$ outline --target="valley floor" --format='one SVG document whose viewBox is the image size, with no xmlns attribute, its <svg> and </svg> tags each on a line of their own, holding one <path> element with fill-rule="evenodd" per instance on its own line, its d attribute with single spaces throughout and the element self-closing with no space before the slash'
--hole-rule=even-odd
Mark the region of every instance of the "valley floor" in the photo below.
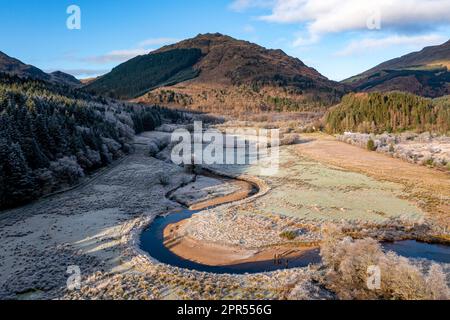
<svg viewBox="0 0 450 320">
<path fill-rule="evenodd" d="M 308 143 L 300 144 L 297 148 L 298 153 L 320 162 L 339 167 L 343 169 L 364 174 L 379 180 L 389 181 L 398 183 L 402 185 L 407 194 L 407 199 L 415 203 L 423 210 L 428 213 L 430 217 L 441 225 L 450 228 L 450 173 L 410 163 L 381 154 L 363 149 L 336 141 L 333 137 L 321 134 L 312 134 L 304 138 L 312 140 Z"/>
<path fill-rule="evenodd" d="M 149 157 L 146 146 L 150 140 L 160 138 L 163 133 L 153 132 L 137 137 L 136 151 L 115 167 L 81 188 L 20 208 L 0 214 L 0 240 L 2 244 L 0 255 L 0 299 L 242 299 L 329 299 L 335 296 L 315 281 L 319 272 L 317 266 L 250 275 L 219 275 L 181 269 L 159 263 L 139 249 L 139 235 L 156 216 L 176 210 L 181 205 L 165 197 L 178 189 L 176 198 L 194 202 L 211 199 L 212 195 L 226 195 L 237 188 L 231 186 L 225 187 L 220 180 L 203 178 L 193 182 L 194 176 L 174 165 Z M 317 245 L 321 239 L 320 226 L 326 223 L 346 223 L 355 227 L 355 234 L 389 240 L 424 236 L 414 227 L 426 219 L 441 226 L 449 221 L 448 199 L 450 178 L 444 173 L 412 165 L 338 142 L 328 136 L 305 136 L 305 143 L 281 148 L 281 169 L 277 175 L 269 177 L 259 176 L 257 167 L 237 168 L 231 166 L 220 169 L 232 175 L 244 174 L 264 180 L 268 187 L 264 194 L 250 202 L 246 201 L 236 204 L 228 204 L 202 212 L 186 221 L 181 228 L 184 236 L 206 244 L 216 243 L 225 246 L 237 246 L 251 254 L 261 248 L 289 244 Z M 81 289 L 73 291 L 67 290 L 67 280 L 74 265 L 81 271 Z M 280 236 L 282 232 L 293 229 L 301 231 L 295 240 L 289 241 Z M 427 230 L 428 235 L 449 236 L 439 229 Z M 171 178 L 161 184 L 162 173 Z M 443 266 L 448 275 L 450 268 L 448 264 Z M 399 225 L 390 223 L 393 218 Z"/>
</svg>

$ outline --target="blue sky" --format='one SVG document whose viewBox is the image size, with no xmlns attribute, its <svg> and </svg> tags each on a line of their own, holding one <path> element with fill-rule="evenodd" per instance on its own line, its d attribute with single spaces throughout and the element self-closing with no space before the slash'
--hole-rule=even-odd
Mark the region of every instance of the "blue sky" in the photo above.
<svg viewBox="0 0 450 320">
<path fill-rule="evenodd" d="M 361 72 L 383 61 L 420 49 L 424 46 L 443 43 L 450 38 L 450 0 L 379 0 L 376 8 L 367 0 L 155 0 L 41 0 L 0 0 L 0 51 L 47 71 L 62 70 L 71 73 L 80 78 L 98 75 L 106 72 L 116 65 L 138 54 L 146 53 L 165 44 L 192 37 L 200 33 L 219 32 L 241 39 L 252 41 L 269 48 L 280 48 L 289 54 L 298 58 L 333 80 L 341 80 Z M 70 30 L 66 27 L 67 7 L 74 4 L 81 8 L 81 30 Z"/>
</svg>

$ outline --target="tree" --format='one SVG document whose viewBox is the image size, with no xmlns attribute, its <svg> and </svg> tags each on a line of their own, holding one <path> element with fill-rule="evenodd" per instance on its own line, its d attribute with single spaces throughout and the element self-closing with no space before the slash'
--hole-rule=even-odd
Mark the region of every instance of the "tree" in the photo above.
<svg viewBox="0 0 450 320">
<path fill-rule="evenodd" d="M 445 134 L 449 132 L 450 128 L 450 97 L 444 97 L 434 100 L 413 95 L 408 93 L 396 92 L 380 93 L 374 92 L 365 94 L 350 94 L 344 97 L 339 105 L 332 109 L 325 115 L 326 130 L 331 133 L 341 133 L 345 131 L 356 131 L 370 133 L 378 133 L 398 131 L 413 130 L 420 132 L 431 131 Z"/>
<path fill-rule="evenodd" d="M 3 179 L 4 181 L 3 202 L 2 206 L 7 207 L 14 206 L 35 198 L 34 185 L 33 177 L 31 175 L 31 171 L 28 166 L 19 145 L 15 143 L 10 143 L 5 139 L 0 139 L 0 158 L 3 165 L 2 171 L 5 173 Z"/>
</svg>

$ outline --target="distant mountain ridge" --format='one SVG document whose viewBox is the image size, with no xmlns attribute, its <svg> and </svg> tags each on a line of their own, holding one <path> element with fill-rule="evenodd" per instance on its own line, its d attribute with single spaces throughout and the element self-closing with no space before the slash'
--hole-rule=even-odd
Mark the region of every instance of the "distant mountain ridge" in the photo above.
<svg viewBox="0 0 450 320">
<path fill-rule="evenodd" d="M 72 86 L 77 87 L 82 85 L 81 81 L 71 75 L 61 71 L 57 71 L 50 73 L 52 80 L 61 84 L 65 84 L 69 86 Z"/>
<path fill-rule="evenodd" d="M 72 86 L 81 86 L 81 82 L 71 75 L 65 73 L 60 71 L 56 71 L 49 74 L 34 66 L 26 64 L 19 60 L 15 58 L 11 57 L 4 53 L 0 51 L 0 72 L 13 76 L 17 76 L 21 78 L 26 78 L 44 81 L 61 84 Z"/>
<path fill-rule="evenodd" d="M 373 92 L 378 91 L 383 92 L 396 90 L 408 92 L 427 97 L 437 97 L 450 94 L 450 40 L 442 45 L 427 47 L 418 52 L 414 52 L 398 58 L 387 61 L 367 71 L 343 81 L 343 83 L 349 85 L 354 91 Z"/>
<path fill-rule="evenodd" d="M 275 110 L 300 110 L 307 108 L 334 104 L 348 91 L 345 85 L 329 80 L 314 69 L 307 66 L 300 60 L 289 56 L 280 50 L 271 50 L 249 42 L 235 39 L 226 35 L 216 34 L 201 34 L 194 38 L 161 48 L 147 55 L 137 57 L 115 68 L 112 72 L 101 77 L 87 85 L 86 89 L 97 93 L 108 94 L 113 97 L 131 99 L 139 102 L 161 104 L 209 112 L 230 113 Z"/>
</svg>

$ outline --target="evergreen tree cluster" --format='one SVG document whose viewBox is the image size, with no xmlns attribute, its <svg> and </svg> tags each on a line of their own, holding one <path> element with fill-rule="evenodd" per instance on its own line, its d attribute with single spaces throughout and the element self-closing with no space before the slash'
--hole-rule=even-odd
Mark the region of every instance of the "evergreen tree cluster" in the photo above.
<svg viewBox="0 0 450 320">
<path fill-rule="evenodd" d="M 326 130 L 330 133 L 342 133 L 348 131 L 367 133 L 376 133 L 410 131 L 423 132 L 427 131 L 444 134 L 450 132 L 450 96 L 433 99 L 425 98 L 408 93 L 400 92 L 393 92 L 383 93 L 375 92 L 373 93 L 353 93 L 345 96 L 339 105 L 331 109 L 325 116 L 325 124 Z"/>
<path fill-rule="evenodd" d="M 121 99 L 129 99 L 138 97 L 155 88 L 167 85 L 171 85 L 188 80 L 192 79 L 198 76 L 200 73 L 192 68 L 198 61 L 202 55 L 201 49 L 175 49 L 167 51 L 138 56 L 114 68 L 111 72 L 100 78 L 94 81 L 86 87 L 87 91 L 109 96 L 109 97 Z"/>
<path fill-rule="evenodd" d="M 161 124 L 163 118 L 177 119 L 180 115 L 176 112 L 158 107 L 145 107 L 117 102 L 64 87 L 55 86 L 44 82 L 25 80 L 5 75 L 0 75 L 0 209 L 13 207 L 77 182 L 80 177 L 108 164 L 130 151 L 130 142 L 136 133 L 153 130 Z"/>
</svg>

